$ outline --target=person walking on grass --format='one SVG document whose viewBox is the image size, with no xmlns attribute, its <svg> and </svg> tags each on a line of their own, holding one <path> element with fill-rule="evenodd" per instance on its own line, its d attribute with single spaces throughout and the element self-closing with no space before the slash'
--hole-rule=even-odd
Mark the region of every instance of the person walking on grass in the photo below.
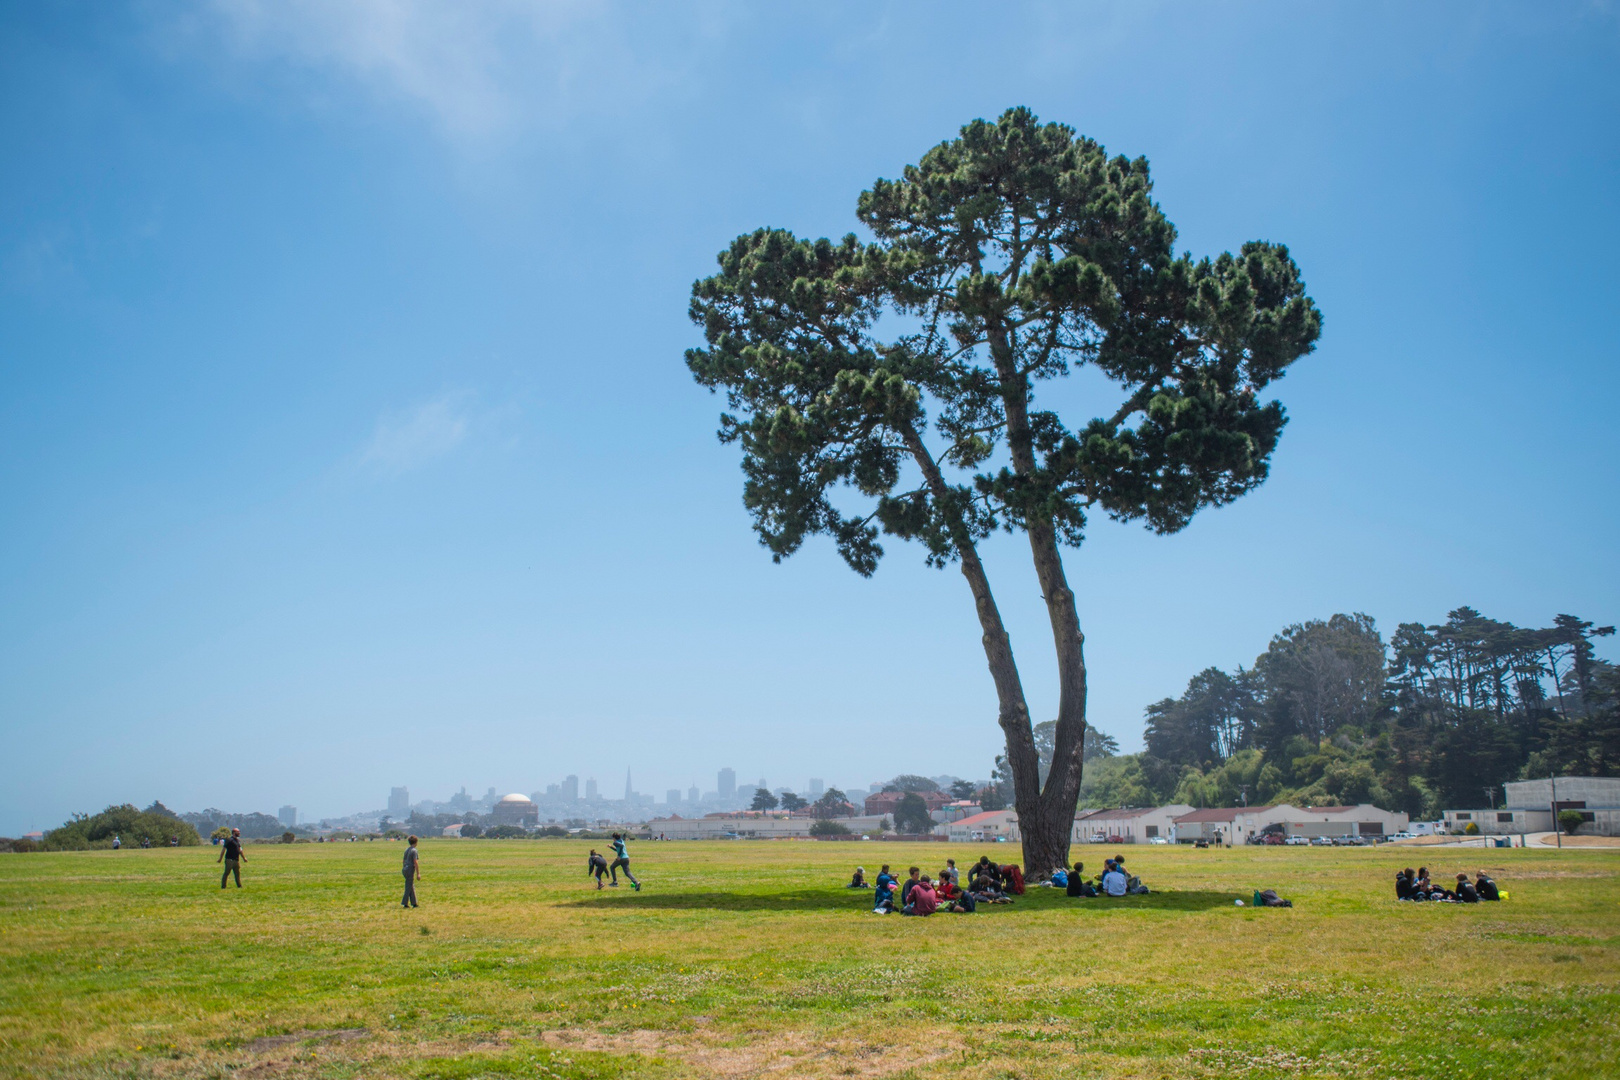
<svg viewBox="0 0 1620 1080">
<path fill-rule="evenodd" d="M 631 874 L 625 836 L 616 832 L 612 836 L 612 847 L 615 852 L 615 858 L 610 865 L 612 876 L 611 887 L 618 887 L 617 873 L 621 866 L 634 891 L 640 891 L 640 882 Z"/>
<path fill-rule="evenodd" d="M 234 873 L 237 889 L 241 888 L 240 864 L 245 858 L 242 848 L 239 828 L 233 828 L 221 848 L 220 857 L 215 862 L 223 862 L 224 868 L 221 880 L 221 888 L 225 889 L 230 878 Z"/>
<path fill-rule="evenodd" d="M 420 880 L 420 861 L 417 835 L 410 835 L 408 839 L 408 846 L 404 854 L 402 871 L 405 879 L 402 907 L 415 909 L 418 905 L 414 887 L 416 881 Z"/>
<path fill-rule="evenodd" d="M 588 861 L 588 874 L 595 877 L 597 890 L 600 891 L 604 886 L 603 879 L 608 873 L 609 869 L 606 859 L 594 849 L 590 849 Z"/>
</svg>

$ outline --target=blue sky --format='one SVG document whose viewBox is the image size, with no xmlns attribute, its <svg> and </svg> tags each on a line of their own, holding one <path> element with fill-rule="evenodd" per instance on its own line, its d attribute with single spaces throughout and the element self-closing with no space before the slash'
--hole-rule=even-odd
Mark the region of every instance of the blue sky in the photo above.
<svg viewBox="0 0 1620 1080">
<path fill-rule="evenodd" d="M 985 776 L 998 745 L 994 702 L 965 585 L 898 543 L 873 580 L 853 576 L 824 542 L 775 567 L 748 531 L 735 452 L 713 440 L 718 404 L 685 373 L 687 291 L 734 235 L 764 224 L 835 236 L 852 229 L 855 197 L 973 119 L 1020 103 L 1154 165 L 1159 200 L 1196 256 L 1261 238 L 1289 243 L 1326 318 L 1322 344 L 1276 388 L 1292 417 L 1266 487 L 1169 539 L 1102 522 L 1068 563 L 1088 635 L 1093 723 L 1139 746 L 1142 709 L 1206 666 L 1248 663 L 1285 623 L 1362 609 L 1386 630 L 1468 603 L 1497 618 L 1542 625 L 1559 612 L 1618 619 L 1614 312 L 1620 227 L 1620 18 L 1612 4 L 1387 4 L 339 4 L 293 3 L 0 5 L 0 571 L 0 833 L 15 834 L 120 800 L 325 815 L 381 805 L 391 784 L 444 798 L 458 786 L 528 791 L 573 772 L 616 794 L 629 767 L 642 791 L 712 784 L 719 765 L 778 784 L 867 782 L 903 771 Z M 1053 710 L 1051 650 L 1025 547 L 1008 537 L 987 552 L 1037 717 Z M 1092 414 L 1077 385 L 1070 420 Z"/>
</svg>

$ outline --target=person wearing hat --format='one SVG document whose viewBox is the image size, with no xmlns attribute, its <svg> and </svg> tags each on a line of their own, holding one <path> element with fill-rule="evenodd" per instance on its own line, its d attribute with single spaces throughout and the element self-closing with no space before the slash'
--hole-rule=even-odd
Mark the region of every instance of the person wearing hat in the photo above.
<svg viewBox="0 0 1620 1080">
<path fill-rule="evenodd" d="M 871 887 L 866 881 L 864 867 L 856 867 L 851 880 L 845 887 L 849 889 L 863 889 Z"/>
<path fill-rule="evenodd" d="M 234 875 L 237 888 L 241 888 L 240 864 L 245 858 L 240 838 L 240 828 L 232 828 L 231 833 L 222 846 L 219 859 L 215 862 L 223 862 L 224 868 L 221 880 L 221 888 L 225 889 L 230 878 Z"/>
</svg>

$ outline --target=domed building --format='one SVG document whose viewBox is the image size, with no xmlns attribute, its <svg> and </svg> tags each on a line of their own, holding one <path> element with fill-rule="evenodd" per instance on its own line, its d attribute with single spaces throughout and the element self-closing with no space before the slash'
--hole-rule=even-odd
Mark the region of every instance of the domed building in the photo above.
<svg viewBox="0 0 1620 1080">
<path fill-rule="evenodd" d="M 500 825 L 515 825 L 528 829 L 538 828 L 538 808 L 529 798 L 521 794 L 513 793 L 505 796 L 496 803 L 492 812 L 494 823 Z"/>
</svg>

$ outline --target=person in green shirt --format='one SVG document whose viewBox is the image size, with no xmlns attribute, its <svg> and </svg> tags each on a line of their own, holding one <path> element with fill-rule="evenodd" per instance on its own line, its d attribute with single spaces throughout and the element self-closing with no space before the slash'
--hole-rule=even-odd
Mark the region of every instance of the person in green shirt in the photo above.
<svg viewBox="0 0 1620 1080">
<path fill-rule="evenodd" d="M 610 870 L 612 874 L 611 887 L 617 887 L 618 883 L 617 876 L 618 869 L 623 868 L 626 877 L 636 891 L 640 890 L 640 882 L 631 874 L 625 836 L 615 832 L 612 836 L 612 846 L 616 857 L 610 865 Z"/>
</svg>

